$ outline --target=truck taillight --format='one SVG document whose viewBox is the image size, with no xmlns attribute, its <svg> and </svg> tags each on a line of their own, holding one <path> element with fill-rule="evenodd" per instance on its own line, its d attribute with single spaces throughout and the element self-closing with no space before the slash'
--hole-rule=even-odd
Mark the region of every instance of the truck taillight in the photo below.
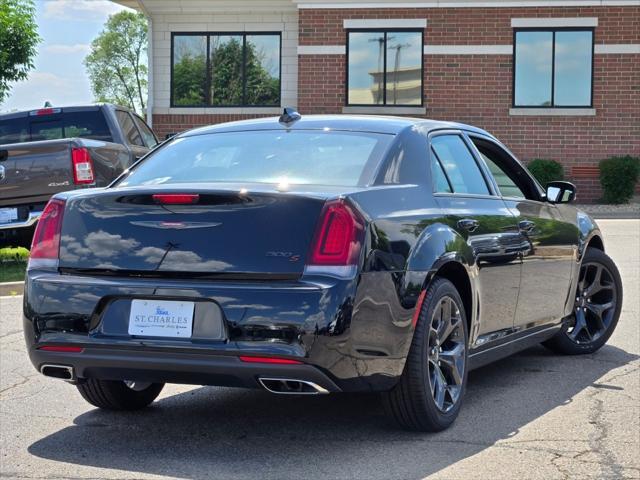
<svg viewBox="0 0 640 480">
<path fill-rule="evenodd" d="M 59 253 L 60 239 L 63 217 L 65 206 L 65 201 L 53 198 L 48 202 L 37 224 L 33 238 L 29 260 L 29 268 L 52 267 L 57 268 Z"/>
<path fill-rule="evenodd" d="M 73 148 L 71 153 L 74 184 L 78 185 L 85 184 L 91 184 L 95 182 L 93 164 L 89 152 L 86 148 Z"/>
<path fill-rule="evenodd" d="M 364 235 L 363 221 L 355 210 L 343 200 L 330 201 L 324 206 L 311 248 L 305 271 L 308 274 L 326 274 L 341 277 L 350 276 L 356 271 Z"/>
</svg>

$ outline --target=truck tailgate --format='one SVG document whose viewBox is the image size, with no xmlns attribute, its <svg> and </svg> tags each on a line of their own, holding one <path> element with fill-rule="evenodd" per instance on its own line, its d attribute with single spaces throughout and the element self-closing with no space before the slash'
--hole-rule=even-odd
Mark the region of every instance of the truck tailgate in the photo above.
<svg viewBox="0 0 640 480">
<path fill-rule="evenodd" d="M 71 164 L 71 140 L 63 139 L 64 140 L 32 142 L 0 146 L 0 165 L 4 170 L 4 178 L 0 183 L 0 206 L 20 204 L 23 199 L 37 200 L 41 198 L 44 202 L 53 194 L 74 188 L 73 183 Z"/>
</svg>

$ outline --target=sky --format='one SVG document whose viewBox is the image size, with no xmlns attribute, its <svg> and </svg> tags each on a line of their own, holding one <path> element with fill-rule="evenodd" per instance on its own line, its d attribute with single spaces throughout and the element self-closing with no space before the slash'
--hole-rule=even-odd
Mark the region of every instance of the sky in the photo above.
<svg viewBox="0 0 640 480">
<path fill-rule="evenodd" d="M 55 106 L 90 103 L 94 101 L 83 60 L 89 50 L 90 43 L 100 32 L 109 15 L 125 9 L 108 0 L 36 0 L 37 16 L 37 23 L 42 42 L 39 46 L 34 69 L 30 72 L 28 80 L 13 84 L 9 97 L 0 107 L 0 112 L 41 108 L 47 100 Z"/>
</svg>

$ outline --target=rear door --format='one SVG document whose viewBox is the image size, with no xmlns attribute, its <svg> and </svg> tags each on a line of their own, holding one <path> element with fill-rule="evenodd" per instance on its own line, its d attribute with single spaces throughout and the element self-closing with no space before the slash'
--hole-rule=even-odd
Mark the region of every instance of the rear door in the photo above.
<svg viewBox="0 0 640 480">
<path fill-rule="evenodd" d="M 116 119 L 122 130 L 123 137 L 134 157 L 133 162 L 146 154 L 149 149 L 145 144 L 142 136 L 135 124 L 131 114 L 129 112 L 122 110 L 116 110 Z"/>
<path fill-rule="evenodd" d="M 572 274 L 577 252 L 578 230 L 573 224 L 565 220 L 556 206 L 544 200 L 538 187 L 523 167 L 503 148 L 491 139 L 476 135 L 470 135 L 471 139 L 490 171 L 507 207 L 517 217 L 518 229 L 521 240 L 530 246 L 524 254 L 521 286 L 514 326 L 518 330 L 537 326 L 556 321 L 564 316 L 566 302 L 571 300 L 568 297 Z"/>
<path fill-rule="evenodd" d="M 473 155 L 467 140 L 461 132 L 448 131 L 430 135 L 431 163 L 436 201 L 446 214 L 449 225 L 458 232 L 471 248 L 478 271 L 479 306 L 480 320 L 477 331 L 470 332 L 472 344 L 478 346 L 488 340 L 508 334 L 512 331 L 521 276 L 521 251 L 524 247 L 519 240 L 515 216 L 509 211 L 504 202 L 494 191 L 483 170 Z"/>
</svg>

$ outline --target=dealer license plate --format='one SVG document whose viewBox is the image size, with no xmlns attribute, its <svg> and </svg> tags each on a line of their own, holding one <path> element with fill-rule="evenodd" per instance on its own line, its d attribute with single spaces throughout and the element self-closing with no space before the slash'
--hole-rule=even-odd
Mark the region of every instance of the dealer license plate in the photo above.
<svg viewBox="0 0 640 480">
<path fill-rule="evenodd" d="M 18 219 L 18 209 L 16 208 L 0 208 L 0 224 L 6 224 Z"/>
<path fill-rule="evenodd" d="M 132 300 L 130 312 L 128 332 L 130 335 L 156 337 L 190 338 L 192 334 L 194 307 L 194 302 L 182 301 L 148 300 Z"/>
</svg>

